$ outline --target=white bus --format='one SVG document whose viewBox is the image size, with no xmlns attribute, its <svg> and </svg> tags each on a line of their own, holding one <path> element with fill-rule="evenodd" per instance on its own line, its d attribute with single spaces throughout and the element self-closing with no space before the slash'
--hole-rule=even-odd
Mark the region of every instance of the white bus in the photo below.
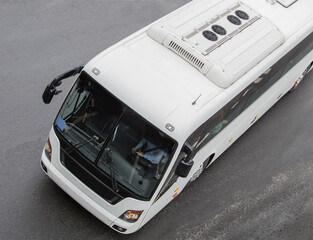
<svg viewBox="0 0 313 240">
<path fill-rule="evenodd" d="M 312 67 L 313 57 L 313 0 L 195 0 L 162 18 L 102 52 L 84 66 L 80 66 L 57 77 L 44 90 L 43 101 L 50 104 L 52 97 L 60 92 L 57 88 L 63 79 L 79 73 L 56 118 L 42 154 L 41 165 L 46 174 L 82 206 L 110 227 L 121 233 L 128 234 L 137 231 L 181 192 L 188 183 L 193 181 L 289 90 L 293 90 Z"/>
</svg>

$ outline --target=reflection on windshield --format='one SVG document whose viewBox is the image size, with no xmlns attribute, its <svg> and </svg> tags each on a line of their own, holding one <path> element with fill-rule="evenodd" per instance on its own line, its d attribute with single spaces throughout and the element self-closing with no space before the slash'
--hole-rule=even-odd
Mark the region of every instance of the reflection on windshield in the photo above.
<svg viewBox="0 0 313 240">
<path fill-rule="evenodd" d="M 56 126 L 61 133 L 72 145 L 71 149 L 67 149 L 68 152 L 74 150 L 78 151 L 85 156 L 99 169 L 112 180 L 112 190 L 118 191 L 117 183 L 122 185 L 141 197 L 148 198 L 153 192 L 156 185 L 163 175 L 166 167 L 174 147 L 174 142 L 162 132 L 154 127 L 110 94 L 83 72 L 77 82 L 72 89 L 65 102 L 56 121 Z"/>
<path fill-rule="evenodd" d="M 117 181 L 124 185 L 127 185 L 132 191 L 140 194 L 141 195 L 149 196 L 154 189 L 155 184 L 161 177 L 173 146 L 172 142 L 161 133 L 146 123 L 133 112 L 129 110 L 124 113 L 124 114 L 116 128 L 112 137 L 108 143 L 97 165 L 101 169 L 109 175 L 111 165 L 115 170 L 115 174 Z"/>
</svg>

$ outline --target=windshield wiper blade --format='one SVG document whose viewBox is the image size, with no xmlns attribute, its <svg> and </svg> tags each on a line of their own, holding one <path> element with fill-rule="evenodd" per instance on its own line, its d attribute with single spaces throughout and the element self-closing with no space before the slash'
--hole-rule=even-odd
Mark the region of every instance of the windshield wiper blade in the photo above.
<svg viewBox="0 0 313 240">
<path fill-rule="evenodd" d="M 103 143 L 103 144 L 102 148 L 98 154 L 97 158 L 96 156 L 95 164 L 97 164 L 100 159 L 100 158 L 104 151 L 106 151 L 106 147 L 108 143 L 114 134 L 117 130 L 117 125 L 118 127 L 119 123 L 121 120 L 127 108 L 126 105 L 123 109 L 122 113 L 120 115 L 116 121 L 115 120 L 114 126 Z"/>
<path fill-rule="evenodd" d="M 113 167 L 111 162 L 110 167 L 111 177 L 112 187 L 115 192 L 119 192 L 119 190 L 116 179 L 115 172 L 115 171 Z"/>
<path fill-rule="evenodd" d="M 110 174 L 112 186 L 112 188 L 115 192 L 119 192 L 119 190 L 116 179 L 114 167 L 111 165 L 113 164 L 112 159 L 112 150 L 108 147 L 104 149 L 106 157 L 106 161 L 105 161 L 109 166 L 110 170 Z"/>
<path fill-rule="evenodd" d="M 87 139 L 83 141 L 73 145 L 66 149 L 64 150 L 69 153 L 74 149 L 78 149 L 87 144 L 91 142 L 95 142 L 99 140 L 99 137 L 95 135 L 93 135 L 93 136 L 88 139 Z"/>
</svg>

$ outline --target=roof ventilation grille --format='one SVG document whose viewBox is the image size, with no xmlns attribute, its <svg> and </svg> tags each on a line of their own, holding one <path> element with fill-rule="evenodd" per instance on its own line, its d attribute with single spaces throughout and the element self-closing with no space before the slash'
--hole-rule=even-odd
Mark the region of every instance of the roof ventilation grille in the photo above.
<svg viewBox="0 0 313 240">
<path fill-rule="evenodd" d="M 229 9 L 232 11 L 233 11 L 240 7 L 242 5 L 238 2 L 236 5 Z"/>
<path fill-rule="evenodd" d="M 172 50 L 178 54 L 192 64 L 199 69 L 202 69 L 205 64 L 200 60 L 188 51 L 186 50 L 182 47 L 173 41 L 171 41 L 168 46 L 169 46 L 171 50 Z"/>
<path fill-rule="evenodd" d="M 234 36 L 245 29 L 246 28 L 261 18 L 258 16 L 256 16 L 247 21 L 242 25 L 234 31 L 229 34 L 212 46 L 211 46 L 202 53 L 205 55 L 207 55 L 226 42 Z M 238 18 L 234 16 L 236 18 L 240 21 L 239 18 Z M 228 15 L 231 16 L 233 15 Z"/>
<path fill-rule="evenodd" d="M 239 33 L 248 27 L 261 18 L 259 14 L 252 9 L 240 2 L 238 2 L 230 6 L 222 12 L 212 18 L 207 18 L 203 17 L 203 22 L 199 25 L 194 25 L 190 30 L 185 32 L 185 34 L 182 34 L 182 40 L 200 52 L 204 56 L 206 56 L 219 47 L 227 42 Z"/>
</svg>

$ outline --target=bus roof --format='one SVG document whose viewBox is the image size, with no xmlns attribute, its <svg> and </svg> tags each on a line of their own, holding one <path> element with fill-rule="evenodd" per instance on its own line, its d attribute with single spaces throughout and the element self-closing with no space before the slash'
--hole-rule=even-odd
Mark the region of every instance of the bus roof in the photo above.
<svg viewBox="0 0 313 240">
<path fill-rule="evenodd" d="M 176 127 L 175 115 L 179 112 L 186 114 L 193 114 L 195 110 L 199 108 L 204 104 L 214 99 L 223 89 L 208 81 L 206 77 L 198 72 L 188 63 L 157 43 L 148 36 L 143 34 L 103 55 L 101 54 L 97 57 L 93 61 L 86 65 L 85 70 L 113 94 L 148 120 L 160 128 L 165 127 L 168 123 Z M 101 73 L 98 76 L 92 73 L 95 68 Z"/>
<path fill-rule="evenodd" d="M 278 47 L 312 17 L 313 0 L 299 0 L 288 9 L 277 3 L 273 5 L 264 0 L 244 0 L 240 2 L 233 0 L 196 0 L 175 11 L 148 27 L 141 30 L 101 53 L 86 65 L 85 70 L 116 96 L 156 126 L 164 130 L 165 126 L 170 124 L 176 128 L 181 127 L 188 127 L 185 123 L 185 116 L 193 117 L 198 110 L 206 106 L 247 72 Z M 210 41 L 203 35 L 203 31 L 212 31 L 212 25 L 221 25 L 226 31 L 226 35 L 216 34 L 219 38 L 226 36 L 219 41 Z M 238 16 L 238 9 L 249 15 L 249 20 L 244 20 L 245 16 L 237 17 L 243 22 L 241 30 L 226 17 L 230 15 Z M 176 45 L 169 46 L 174 40 Z M 204 68 L 200 69 L 202 62 Z M 219 46 L 213 46 L 219 42 Z"/>
<path fill-rule="evenodd" d="M 148 35 L 153 39 L 183 58 L 196 68 L 211 81 L 221 88 L 227 88 L 255 66 L 283 43 L 289 37 L 292 32 L 296 32 L 295 26 L 300 27 L 304 20 L 313 15 L 309 12 L 306 14 L 301 12 L 301 5 L 307 0 L 301 0 L 287 9 L 280 4 L 272 5 L 264 0 L 244 1 L 247 3 L 239 2 L 236 0 L 213 0 L 209 1 L 197 1 L 190 7 L 168 17 L 151 26 L 148 31 Z M 298 19 L 297 15 L 302 15 Z"/>
</svg>

